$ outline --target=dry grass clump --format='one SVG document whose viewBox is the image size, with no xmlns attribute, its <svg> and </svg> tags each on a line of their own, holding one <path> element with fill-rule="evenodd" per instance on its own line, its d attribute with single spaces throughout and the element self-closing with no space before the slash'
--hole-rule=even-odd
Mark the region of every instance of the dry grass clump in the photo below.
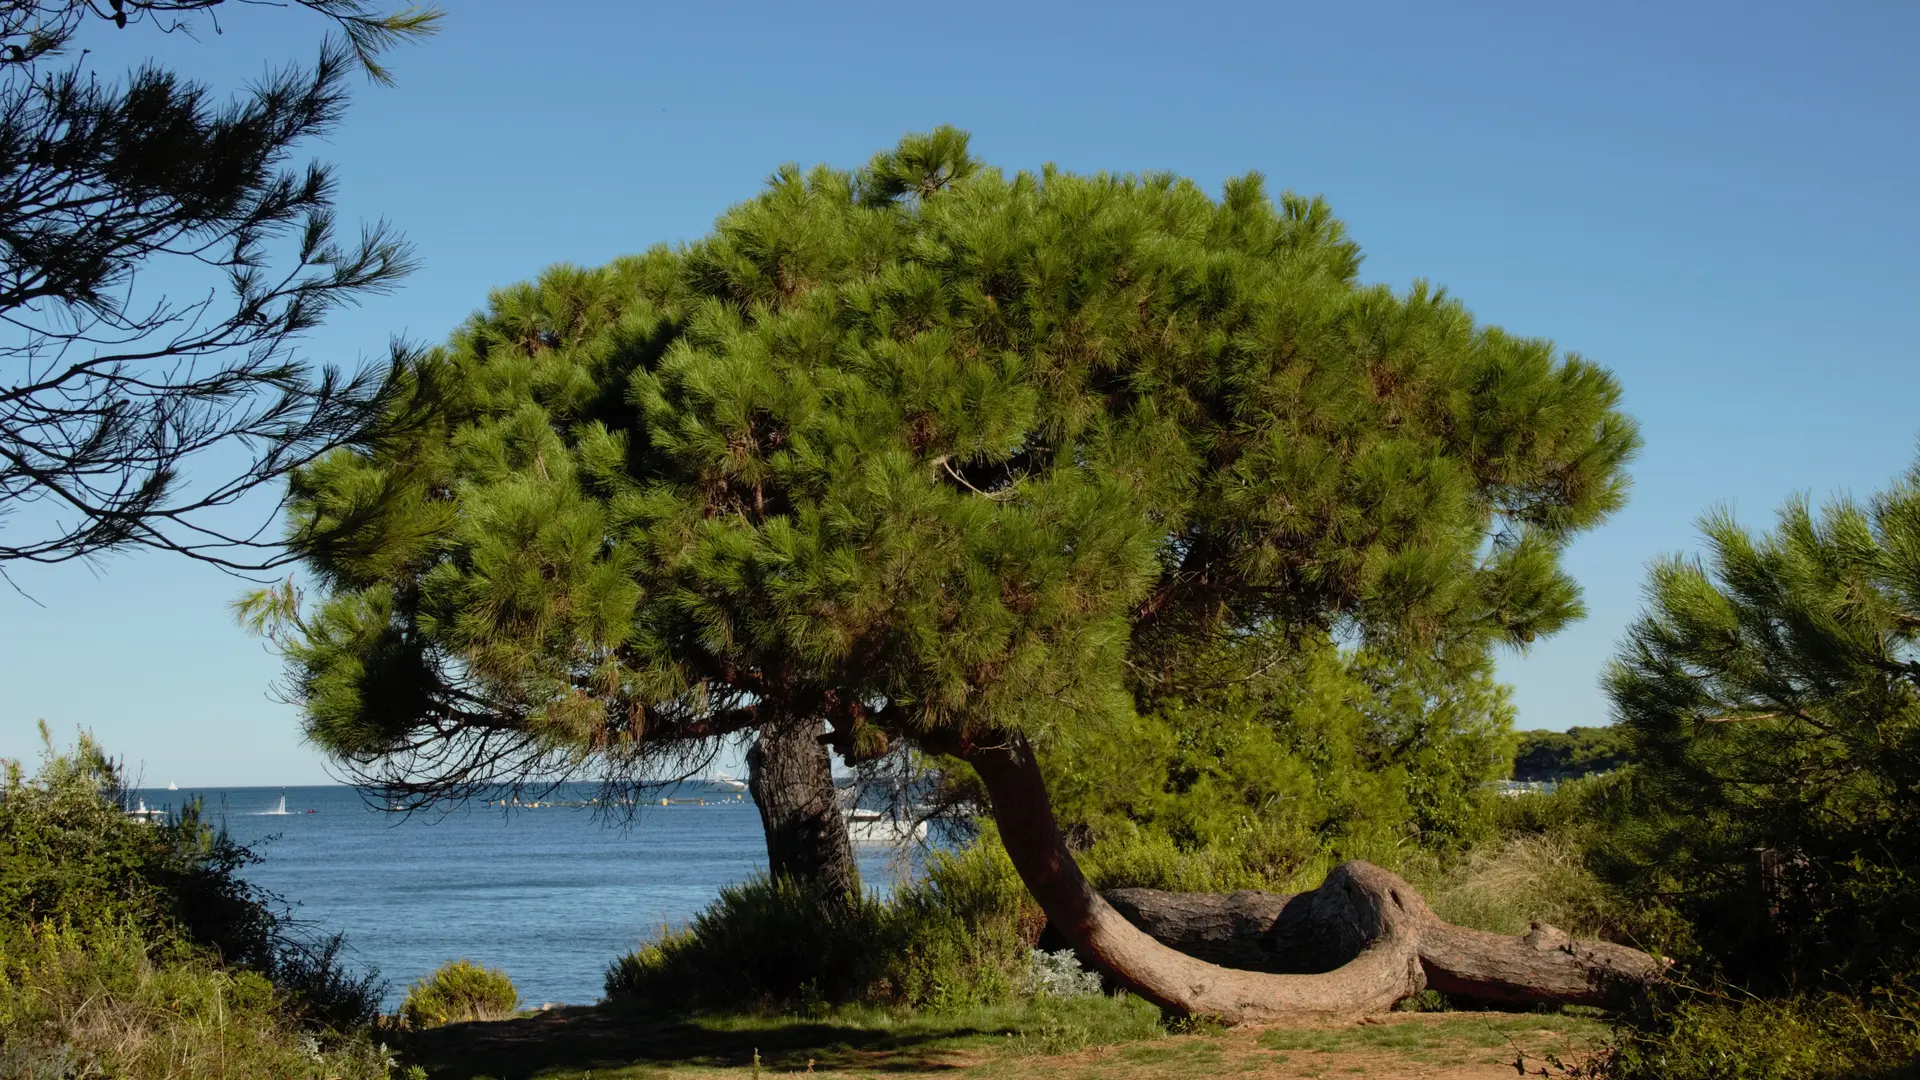
<svg viewBox="0 0 1920 1080">
<path fill-rule="evenodd" d="M 1606 937 L 1620 930 L 1621 914 L 1607 887 L 1586 866 L 1583 847 L 1574 837 L 1552 833 L 1514 836 L 1501 843 L 1471 851 L 1440 871 L 1414 872 L 1415 882 L 1440 918 L 1464 926 L 1505 934 L 1521 934 L 1534 922 L 1545 922 L 1579 937 Z"/>
</svg>

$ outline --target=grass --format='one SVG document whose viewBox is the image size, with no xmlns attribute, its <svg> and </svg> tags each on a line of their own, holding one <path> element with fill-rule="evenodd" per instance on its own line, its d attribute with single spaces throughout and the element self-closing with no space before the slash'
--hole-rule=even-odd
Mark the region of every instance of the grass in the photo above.
<svg viewBox="0 0 1920 1080">
<path fill-rule="evenodd" d="M 1511 1073 L 1517 1055 L 1535 1069 L 1552 1053 L 1571 1058 L 1596 1045 L 1607 1029 L 1597 1020 L 1548 1014 L 1400 1014 L 1385 1022 L 1327 1028 L 1254 1031 L 1210 1029 L 1171 1035 L 1151 1007 L 1129 999 L 1040 1000 L 1023 1004 L 932 1014 L 864 1008 L 836 1008 L 811 1017 L 744 1014 L 674 1017 L 609 1006 L 558 1010 L 510 1021 L 451 1025 L 416 1035 L 404 1054 L 438 1080 L 713 1080 L 810 1073 L 849 1079 L 936 1073 L 997 1080 L 1193 1080 L 1222 1076 L 1416 1076 L 1439 1066 L 1472 1065 L 1490 1077 Z"/>
<path fill-rule="evenodd" d="M 1601 937 L 1617 927 L 1619 916 L 1606 901 L 1607 891 L 1585 866 L 1583 853 L 1577 843 L 1565 836 L 1518 836 L 1473 852 L 1440 873 L 1420 872 L 1426 868 L 1410 867 L 1409 882 L 1422 891 L 1437 915 L 1448 922 L 1498 933 L 1523 935 L 1534 921 L 1549 923 L 1577 937 Z"/>
<path fill-rule="evenodd" d="M 1408 1014 L 1406 1019 L 1391 1023 L 1371 1023 L 1335 1028 L 1269 1030 L 1256 1037 L 1263 1049 L 1339 1056 L 1385 1053 L 1412 1062 L 1433 1066 L 1466 1060 L 1484 1063 L 1512 1063 L 1518 1054 L 1537 1063 L 1548 1055 L 1572 1059 L 1600 1046 L 1610 1032 L 1607 1023 L 1596 1019 L 1566 1015 L 1474 1013 L 1470 1014 Z"/>
</svg>

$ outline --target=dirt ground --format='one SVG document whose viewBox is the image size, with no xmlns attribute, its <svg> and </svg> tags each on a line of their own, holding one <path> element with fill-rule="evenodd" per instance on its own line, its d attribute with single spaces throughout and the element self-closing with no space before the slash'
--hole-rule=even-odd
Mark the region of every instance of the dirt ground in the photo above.
<svg viewBox="0 0 1920 1080">
<path fill-rule="evenodd" d="M 976 1031 L 885 1033 L 798 1022 L 761 1030 L 716 1030 L 689 1023 L 645 1023 L 597 1009 L 566 1009 L 516 1020 L 459 1025 L 420 1035 L 408 1056 L 425 1064 L 434 1080 L 643 1080 L 701 1080 L 812 1073 L 847 1080 L 927 1074 L 1000 1080 L 1199 1080 L 1212 1077 L 1313 1078 L 1372 1077 L 1384 1080 L 1493 1080 L 1500 1077 L 1566 1077 L 1598 1047 L 1606 1029 L 1595 1020 L 1552 1014 L 1480 1013 L 1406 1013 L 1351 1025 L 1171 1035 L 1085 1049 L 1052 1045 L 1045 1034 L 1015 1036 Z"/>
<path fill-rule="evenodd" d="M 1526 1076 L 1563 1077 L 1593 1053 L 1603 1029 L 1588 1023 L 1569 1024 L 1559 1016 L 1487 1013 L 1464 1017 L 1448 1014 L 1404 1014 L 1376 1023 L 1343 1028 L 1231 1031 L 1211 1036 L 1183 1037 L 1104 1048 L 1037 1062 L 1033 1076 L 1057 1080 L 1125 1079 L 1165 1076 L 1218 1076 L 1292 1078 L 1374 1077 L 1395 1080 L 1488 1080 Z"/>
</svg>

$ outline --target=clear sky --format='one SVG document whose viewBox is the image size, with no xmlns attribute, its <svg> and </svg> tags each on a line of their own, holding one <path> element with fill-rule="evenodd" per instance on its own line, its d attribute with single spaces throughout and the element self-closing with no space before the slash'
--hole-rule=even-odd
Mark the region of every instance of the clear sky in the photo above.
<svg viewBox="0 0 1920 1080">
<path fill-rule="evenodd" d="M 387 217 L 407 231 L 425 264 L 400 292 L 336 319 L 309 341 L 315 358 L 349 363 L 382 354 L 390 334 L 437 341 L 497 288 L 558 262 L 596 264 L 658 242 L 692 239 L 784 161 L 856 166 L 906 132 L 948 122 L 972 131 L 976 152 L 1003 168 L 1181 172 L 1216 190 L 1223 177 L 1259 169 L 1275 188 L 1325 195 L 1368 254 L 1362 276 L 1400 288 L 1421 277 L 1447 287 L 1485 321 L 1552 340 L 1616 371 L 1646 439 L 1629 508 L 1576 544 L 1567 561 L 1588 592 L 1586 623 L 1501 662 L 1528 728 L 1606 722 L 1597 677 L 1638 607 L 1647 560 L 1694 545 L 1693 520 L 1716 502 L 1761 526 L 1791 493 L 1872 492 L 1909 466 L 1920 430 L 1914 340 L 1920 240 L 1920 6 L 1905 4 L 970 4 L 966 5 L 529 3 L 453 0 L 442 36 L 393 57 L 399 87 L 362 91 L 343 129 L 315 152 L 340 166 L 343 219 Z M 104 565 L 13 570 L 44 610 L 0 588 L 0 756 L 32 755 L 34 720 L 91 728 L 156 784 L 291 784 L 324 780 L 322 760 L 300 742 L 294 710 L 267 697 L 279 664 L 230 622 L 226 605 L 244 584 L 179 559 L 131 555 Z M 222 33 L 193 40 L 98 31 L 88 43 L 113 71 L 151 51 L 180 70 L 228 88 L 316 47 L 316 21 L 281 9 L 228 5 Z"/>
</svg>

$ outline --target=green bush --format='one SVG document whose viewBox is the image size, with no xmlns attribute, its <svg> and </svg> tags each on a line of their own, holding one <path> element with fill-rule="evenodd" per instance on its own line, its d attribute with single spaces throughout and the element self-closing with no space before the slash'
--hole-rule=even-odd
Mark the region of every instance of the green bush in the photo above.
<svg viewBox="0 0 1920 1080">
<path fill-rule="evenodd" d="M 885 911 L 881 903 L 858 895 L 842 903 L 784 878 L 757 877 L 745 883 L 722 888 L 717 899 L 684 930 L 667 933 L 614 964 L 606 979 L 607 996 L 643 999 L 662 1006 L 678 1002 L 766 1006 L 797 1003 L 836 1003 L 865 998 L 884 964 Z"/>
<path fill-rule="evenodd" d="M 1891 1080 L 1920 1077 L 1920 994 L 1903 986 L 1862 995 L 1794 995 L 1768 999 L 1700 992 L 1677 992 L 1653 1003 L 1617 1030 L 1613 1047 L 1597 1068 L 1609 1080 Z"/>
<path fill-rule="evenodd" d="M 118 766 L 84 732 L 72 753 L 57 753 L 43 724 L 46 748 L 40 769 L 30 778 L 18 762 L 6 761 L 0 797 L 0 919 L 21 924 L 69 924 L 81 927 L 132 920 L 144 926 L 155 943 L 183 942 L 210 950 L 222 962 L 265 974 L 307 1020 L 340 1032 L 366 1027 L 377 1014 L 383 987 L 376 972 L 354 975 L 342 964 L 343 940 L 338 936 L 316 939 L 294 930 L 273 896 L 243 881 L 238 872 L 258 858 L 205 820 L 199 803 L 192 800 L 167 820 L 149 824 L 126 815 L 126 795 Z"/>
<path fill-rule="evenodd" d="M 1186 849 L 1164 831 L 1127 822 L 1109 824 L 1102 837 L 1079 857 L 1081 867 L 1096 889 L 1148 888 L 1180 892 L 1228 892 L 1240 889 L 1284 890 L 1281 867 L 1291 876 L 1312 863 L 1303 863 L 1299 856 L 1290 856 L 1283 861 L 1262 858 L 1263 841 L 1276 838 L 1270 833 L 1264 836 L 1243 833 L 1241 844 Z"/>
<path fill-rule="evenodd" d="M 44 758 L 39 772 L 28 778 L 19 762 L 6 761 L 4 794 L 0 794 L 0 911 L 18 921 L 87 923 L 129 917 L 165 926 L 168 933 L 215 948 L 228 960 L 263 967 L 270 963 L 276 922 L 263 897 L 237 877 L 236 870 L 254 861 L 252 854 L 203 821 L 198 802 L 190 802 L 168 821 L 150 825 L 124 813 L 126 797 L 117 765 L 84 733 L 72 754 L 55 753 L 43 724 Z"/>
<path fill-rule="evenodd" d="M 887 944 L 891 950 L 882 997 L 895 1003 L 938 1010 L 951 1010 L 1006 1001 L 1029 990 L 1030 952 L 1046 922 L 991 828 L 976 842 L 957 852 L 936 851 L 930 855 L 925 879 L 900 890 L 887 906 L 889 917 Z"/>
<path fill-rule="evenodd" d="M 1672 905 L 1693 926 L 1702 953 L 1720 970 L 1752 989 L 1823 987 L 1841 990 L 1911 978 L 1920 968 L 1920 624 L 1920 465 L 1906 478 L 1869 500 L 1837 499 L 1818 511 L 1802 497 L 1783 506 L 1772 531 L 1752 533 L 1722 510 L 1704 518 L 1702 554 L 1662 560 L 1651 569 L 1647 611 L 1632 626 L 1605 683 L 1634 758 L 1627 809 L 1601 838 L 1598 866 L 1627 890 Z"/>
<path fill-rule="evenodd" d="M 0 922 L 0 1076 L 86 1077 L 184 1077 L 243 1080 L 269 1076 L 383 1080 L 394 1075 L 392 1058 L 363 1033 L 348 1036 L 308 1030 L 277 988 L 261 973 L 222 965 L 210 951 L 179 941 L 153 941 L 130 921 L 101 920 L 82 927 L 69 923 Z"/>
<path fill-rule="evenodd" d="M 463 959 L 445 964 L 410 987 L 399 1009 L 399 1018 L 407 1028 L 420 1030 L 458 1022 L 504 1019 L 513 1016 L 519 1005 L 519 995 L 510 978 L 500 969 L 486 969 Z"/>
<path fill-rule="evenodd" d="M 56 753 L 42 725 L 45 759 L 32 777 L 17 762 L 5 761 L 0 804 L 0 1076 L 287 1076 L 387 1077 L 391 1062 L 368 1042 L 364 1032 L 376 1014 L 382 988 L 374 975 L 352 975 L 340 964 L 340 938 L 313 940 L 291 933 L 270 897 L 246 884 L 236 873 L 255 857 L 204 821 L 195 803 L 163 823 L 128 818 L 119 768 L 84 734 L 72 753 Z"/>
<path fill-rule="evenodd" d="M 1452 861 L 1439 873 L 1412 872 L 1409 877 L 1441 918 L 1451 923 L 1503 934 L 1524 934 L 1532 922 L 1544 922 L 1581 937 L 1617 938 L 1623 935 L 1628 919 L 1611 892 L 1586 865 L 1583 847 L 1563 833 L 1518 836 L 1479 848 Z"/>
<path fill-rule="evenodd" d="M 1324 640 L 1298 643 L 1285 664 L 1228 650 L 1221 657 L 1193 657 L 1160 688 L 1137 693 L 1137 712 L 1080 741 L 1065 733 L 1046 744 L 1041 757 L 1054 807 L 1096 886 L 1218 891 L 1248 888 L 1293 892 L 1317 883 L 1335 864 L 1357 857 L 1395 868 L 1412 853 L 1462 851 L 1492 835 L 1499 800 L 1486 785 L 1507 773 L 1510 762 L 1512 708 L 1486 654 L 1468 651 L 1439 656 L 1344 650 Z"/>
<path fill-rule="evenodd" d="M 790 880 L 759 878 L 727 889 L 685 929 L 667 933 L 612 965 L 606 978 L 607 997 L 673 1006 L 809 1010 L 856 1001 L 949 1010 L 1004 1001 L 1027 989 L 1028 952 L 1043 922 L 997 840 L 990 834 L 958 853 L 933 852 L 925 880 L 904 887 L 890 899 L 827 900 Z"/>
<path fill-rule="evenodd" d="M 1494 802 L 1491 815 L 1495 835 L 1504 838 L 1525 835 L 1551 834 L 1577 838 L 1584 843 L 1593 838 L 1596 829 L 1602 825 L 1610 803 L 1616 801 L 1631 772 L 1630 768 L 1620 771 L 1559 782 L 1552 792 L 1526 793 L 1498 797 Z"/>
</svg>

